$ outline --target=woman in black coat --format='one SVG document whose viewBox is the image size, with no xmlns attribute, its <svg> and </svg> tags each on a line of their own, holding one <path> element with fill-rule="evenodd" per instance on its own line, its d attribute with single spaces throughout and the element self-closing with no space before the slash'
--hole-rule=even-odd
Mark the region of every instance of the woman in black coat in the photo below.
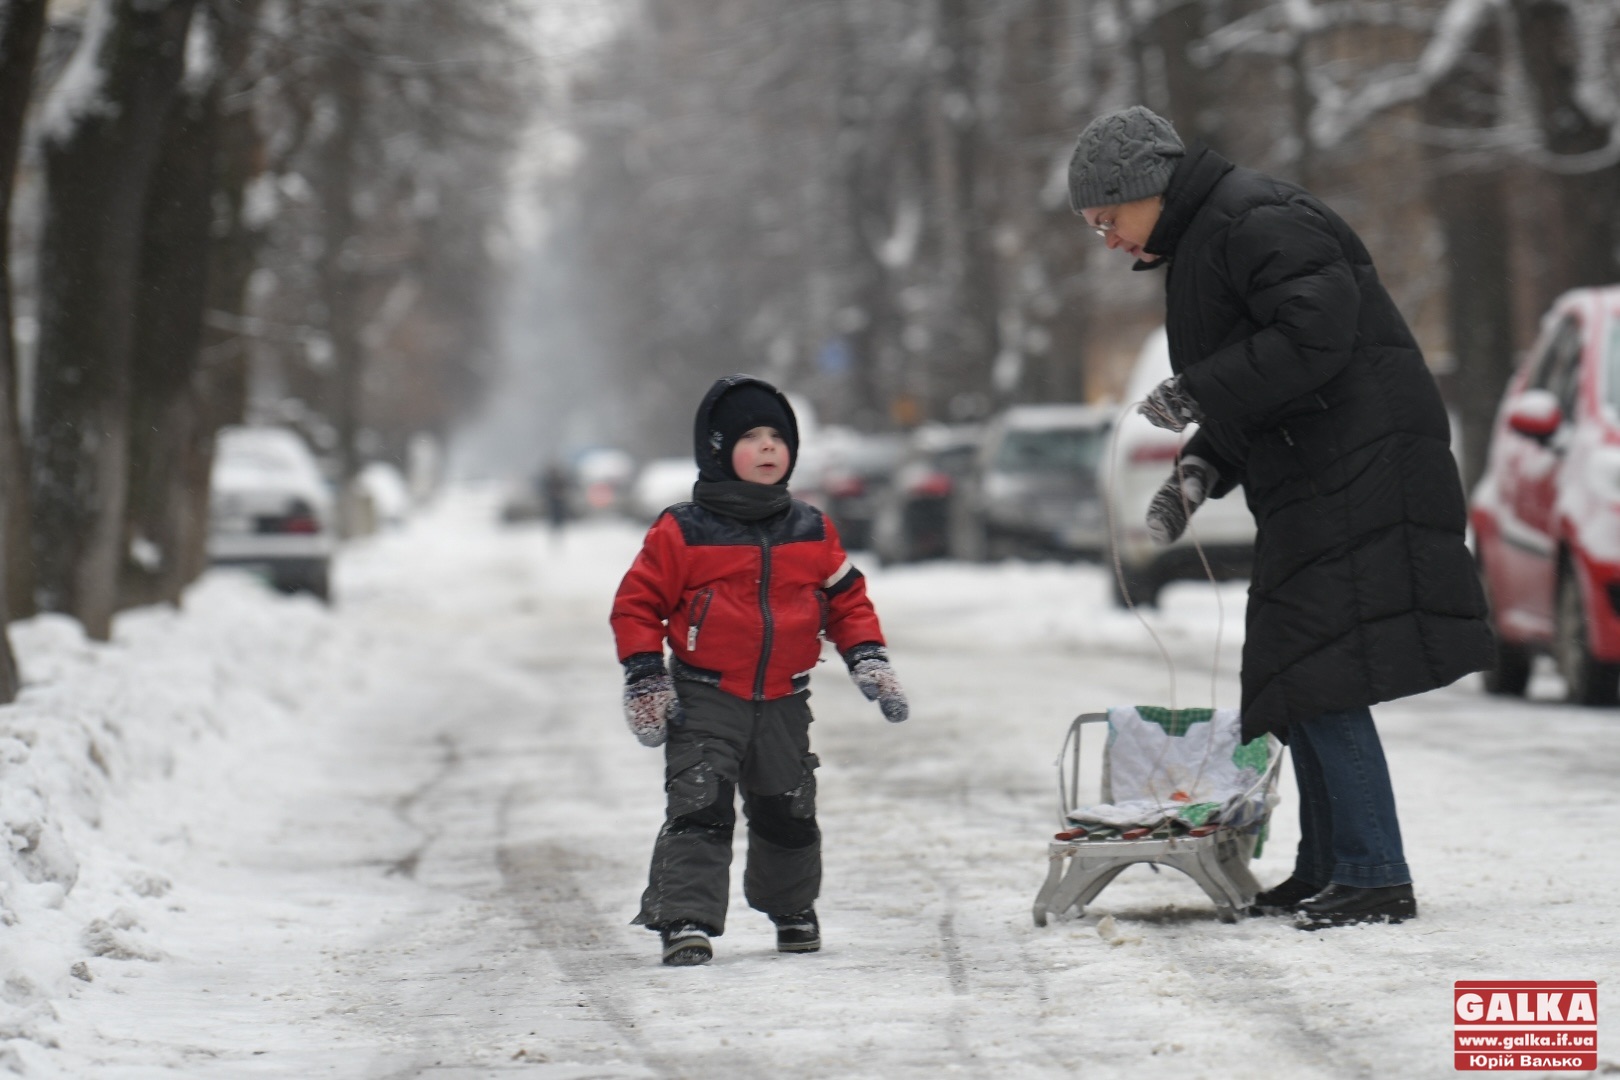
<svg viewBox="0 0 1620 1080">
<path fill-rule="evenodd" d="M 1464 540 L 1466 505 L 1449 444 L 1449 419 L 1413 336 L 1379 280 L 1364 245 L 1336 213 L 1298 187 L 1237 166 L 1204 147 L 1187 151 L 1167 121 L 1139 105 L 1095 119 L 1080 137 L 1070 168 L 1071 204 L 1110 246 L 1137 258 L 1135 270 L 1167 267 L 1167 326 L 1174 376 L 1153 391 L 1140 408 L 1151 421 L 1173 430 L 1200 424 L 1149 510 L 1149 529 L 1161 543 L 1178 538 L 1198 504 L 1242 484 L 1258 528 L 1241 677 L 1244 737 L 1273 733 L 1289 742 L 1300 787 L 1302 838 L 1293 876 L 1256 899 L 1261 912 L 1297 911 L 1302 928 L 1370 921 L 1399 921 L 1416 913 L 1388 772 L 1368 706 L 1442 686 L 1489 663 L 1484 599 Z"/>
</svg>

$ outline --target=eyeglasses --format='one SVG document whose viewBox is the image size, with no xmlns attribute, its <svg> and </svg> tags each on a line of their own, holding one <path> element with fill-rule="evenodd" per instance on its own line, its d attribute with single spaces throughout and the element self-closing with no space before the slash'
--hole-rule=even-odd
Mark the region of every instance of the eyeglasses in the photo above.
<svg viewBox="0 0 1620 1080">
<path fill-rule="evenodd" d="M 1112 220 L 1104 221 L 1099 217 L 1095 224 L 1091 227 L 1093 232 L 1101 238 L 1106 240 L 1108 236 L 1116 230 L 1117 226 L 1116 222 Z"/>
</svg>

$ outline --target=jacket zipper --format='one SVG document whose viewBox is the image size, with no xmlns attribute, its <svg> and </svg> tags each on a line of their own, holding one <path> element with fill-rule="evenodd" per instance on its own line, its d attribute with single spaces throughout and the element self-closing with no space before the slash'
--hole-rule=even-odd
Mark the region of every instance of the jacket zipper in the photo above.
<svg viewBox="0 0 1620 1080">
<path fill-rule="evenodd" d="M 689 624 L 686 647 L 689 652 L 695 651 L 701 627 L 706 618 L 712 600 L 714 589 L 708 588 L 699 592 L 694 598 L 689 610 Z"/>
<path fill-rule="evenodd" d="M 770 534 L 761 526 L 760 537 L 762 558 L 759 599 L 763 622 L 763 633 L 760 657 L 755 680 L 754 696 L 756 701 L 764 699 L 767 669 L 772 646 L 774 626 L 769 603 L 771 560 Z"/>
<path fill-rule="evenodd" d="M 830 601 L 825 590 L 817 589 L 816 594 L 820 617 L 820 624 L 818 630 L 818 636 L 825 636 L 830 615 Z"/>
</svg>

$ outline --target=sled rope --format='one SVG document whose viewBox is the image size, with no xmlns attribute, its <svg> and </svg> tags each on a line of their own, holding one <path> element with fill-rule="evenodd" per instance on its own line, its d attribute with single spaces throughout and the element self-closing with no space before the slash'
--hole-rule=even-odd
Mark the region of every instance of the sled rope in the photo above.
<svg viewBox="0 0 1620 1080">
<path fill-rule="evenodd" d="M 1224 603 L 1210 562 L 1198 536 L 1193 511 L 1182 488 L 1181 452 L 1185 447 L 1185 435 L 1177 453 L 1175 474 L 1178 482 L 1177 489 L 1188 524 L 1186 531 L 1215 594 L 1218 618 L 1210 682 L 1210 708 L 1217 706 L 1217 680 L 1224 635 Z M 1165 662 L 1170 682 L 1170 707 L 1174 710 L 1177 706 L 1175 665 L 1165 645 L 1135 603 L 1128 588 L 1119 551 L 1119 530 L 1114 514 L 1114 500 L 1104 499 L 1109 537 L 1109 548 L 1116 581 L 1127 606 L 1152 639 Z M 1117 436 L 1110 441 L 1109 460 L 1109 480 L 1111 489 L 1117 481 L 1117 463 L 1119 440 Z M 1139 400 L 1125 404 L 1124 415 L 1130 416 L 1143 402 Z"/>
<path fill-rule="evenodd" d="M 1190 539 L 1213 590 L 1217 606 L 1217 625 L 1210 677 L 1210 707 L 1213 712 L 1217 707 L 1217 682 L 1224 632 L 1224 601 L 1211 566 L 1193 523 L 1194 509 L 1188 502 L 1183 483 L 1181 452 L 1185 447 L 1185 434 L 1177 451 L 1175 470 L 1177 490 L 1187 522 L 1186 533 Z M 1173 715 L 1177 711 L 1176 668 L 1170 652 L 1132 598 L 1127 584 L 1119 551 L 1119 535 L 1114 513 L 1114 499 L 1104 498 L 1109 538 L 1109 548 L 1117 585 L 1128 607 L 1153 641 L 1165 662 L 1170 685 L 1170 708 Z M 1109 449 L 1109 491 L 1117 490 L 1119 431 L 1117 427 Z M 1127 402 L 1122 415 L 1130 417 L 1142 401 Z M 1208 760 L 1207 748 L 1193 783 L 1201 779 Z M 1163 763 L 1164 747 L 1152 767 L 1154 772 L 1160 771 Z M 1211 496 L 1206 490 L 1205 501 Z"/>
</svg>

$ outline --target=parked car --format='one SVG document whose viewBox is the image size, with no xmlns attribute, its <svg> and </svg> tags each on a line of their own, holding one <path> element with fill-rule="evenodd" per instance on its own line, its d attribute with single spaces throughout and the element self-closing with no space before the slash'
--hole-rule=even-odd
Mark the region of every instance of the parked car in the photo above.
<svg viewBox="0 0 1620 1080">
<path fill-rule="evenodd" d="M 1246 577 L 1252 572 L 1255 526 L 1240 489 L 1204 503 L 1193 517 L 1188 532 L 1169 546 L 1157 547 L 1146 532 L 1145 515 L 1152 498 L 1169 477 L 1180 449 L 1198 428 L 1193 424 L 1180 434 L 1155 427 L 1136 411 L 1135 405 L 1172 372 L 1166 334 L 1162 328 L 1149 335 L 1139 353 L 1125 392 L 1126 404 L 1115 423 L 1113 441 L 1102 469 L 1104 495 L 1125 586 L 1134 604 L 1153 606 L 1163 585 L 1177 579 L 1206 579 L 1211 571 L 1218 581 Z M 1113 597 L 1118 605 L 1125 603 L 1118 576 L 1114 576 Z"/>
<path fill-rule="evenodd" d="M 398 528 L 404 524 L 411 510 L 411 498 L 409 485 L 398 467 L 387 461 L 372 461 L 364 466 L 356 478 L 356 487 L 363 496 L 367 514 L 375 529 Z"/>
<path fill-rule="evenodd" d="M 1013 406 L 990 420 L 974 466 L 953 509 L 952 552 L 955 557 L 979 560 L 1014 555 L 1055 555 L 1064 557 L 1099 558 L 1106 548 L 1106 527 L 1098 476 L 1115 412 L 1108 406 L 1048 404 Z"/>
<path fill-rule="evenodd" d="M 611 447 L 596 447 L 581 451 L 574 458 L 571 470 L 573 495 L 578 501 L 573 510 L 573 516 L 585 516 L 604 513 L 618 513 L 624 510 L 625 497 L 635 473 L 634 460 L 627 451 Z"/>
<path fill-rule="evenodd" d="M 1497 641 L 1495 664 L 1484 680 L 1488 692 L 1521 695 L 1527 687 L 1534 654 L 1551 653 L 1565 679 L 1570 700 L 1585 704 L 1613 704 L 1620 696 L 1620 286 L 1574 290 L 1559 298 L 1544 318 L 1538 341 L 1509 383 L 1495 422 L 1485 470 L 1471 497 L 1470 520 Z"/>
<path fill-rule="evenodd" d="M 835 523 L 845 548 L 850 550 L 870 548 L 873 536 L 873 523 L 879 503 L 893 478 L 905 448 L 904 436 L 896 434 L 864 434 L 837 428 L 825 428 L 818 436 L 816 447 L 818 453 L 803 455 L 806 474 L 802 478 L 796 465 L 793 487 L 823 510 Z"/>
<path fill-rule="evenodd" d="M 926 425 L 912 433 L 892 482 L 880 500 L 873 522 L 873 548 L 882 563 L 900 563 L 948 556 L 952 505 L 977 456 L 982 431 L 977 425 Z"/>
<path fill-rule="evenodd" d="M 226 427 L 217 436 L 212 474 L 208 551 L 211 564 L 260 568 L 274 587 L 285 592 L 304 591 L 329 600 L 330 561 L 335 544 L 333 498 L 312 452 L 298 433 L 282 427 Z"/>
<path fill-rule="evenodd" d="M 627 503 L 628 512 L 640 521 L 651 523 L 666 508 L 675 504 L 691 501 L 694 485 L 698 477 L 698 470 L 692 456 L 660 458 L 647 462 L 640 470 L 631 488 Z"/>
</svg>

